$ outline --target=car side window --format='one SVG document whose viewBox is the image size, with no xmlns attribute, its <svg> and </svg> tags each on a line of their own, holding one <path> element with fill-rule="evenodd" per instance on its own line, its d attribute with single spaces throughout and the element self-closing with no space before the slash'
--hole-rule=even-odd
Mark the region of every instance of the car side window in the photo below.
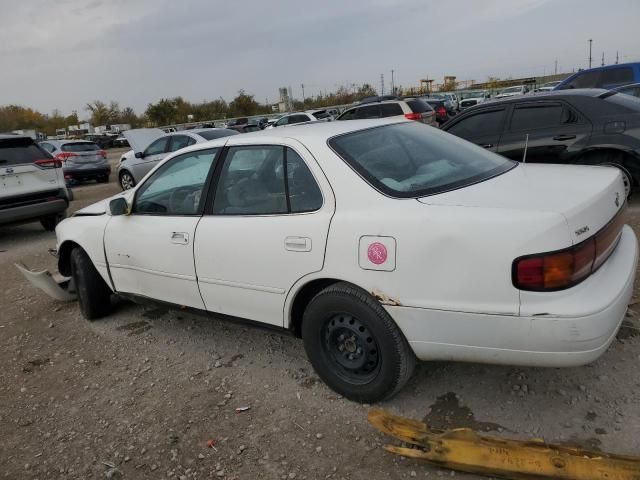
<svg viewBox="0 0 640 480">
<path fill-rule="evenodd" d="M 243 146 L 229 148 L 217 183 L 213 209 L 213 214 L 248 215 L 287 213 L 287 206 L 284 167 L 284 152 L 281 146 Z"/>
<path fill-rule="evenodd" d="M 289 122 L 290 124 L 306 122 L 310 121 L 310 117 L 309 119 L 306 115 L 298 114 L 300 115 L 292 115 L 290 118 Z"/>
<path fill-rule="evenodd" d="M 447 131 L 462 138 L 469 138 L 484 135 L 501 133 L 503 127 L 505 115 L 505 109 L 499 109 L 479 112 L 464 118 L 449 128 Z"/>
<path fill-rule="evenodd" d="M 358 110 L 360 109 L 356 108 L 353 108 L 353 109 L 345 111 L 340 117 L 339 119 L 342 120 L 352 120 L 357 118 Z"/>
<path fill-rule="evenodd" d="M 380 117 L 382 118 L 394 116 L 403 115 L 403 111 L 401 106 L 396 103 L 388 103 L 386 104 L 382 104 L 379 106 L 380 112 Z"/>
<path fill-rule="evenodd" d="M 534 105 L 516 106 L 511 121 L 510 130 L 515 132 L 532 130 L 556 126 L 560 124 L 563 114 L 563 106 L 559 104 L 544 104 L 540 105 Z"/>
<path fill-rule="evenodd" d="M 583 88 L 594 88 L 599 85 L 600 71 L 594 71 L 590 72 L 586 72 L 582 74 L 579 74 L 572 80 L 567 84 L 562 87 L 562 89 Z"/>
<path fill-rule="evenodd" d="M 623 67 L 619 68 L 614 68 L 601 71 L 601 74 L 598 86 L 609 86 L 618 84 L 629 83 L 633 82 L 634 78 L 632 69 L 627 67 Z"/>
<path fill-rule="evenodd" d="M 165 153 L 167 149 L 169 140 L 171 138 L 167 137 L 163 137 L 156 140 L 149 145 L 144 152 L 145 156 L 155 155 L 158 154 Z"/>
<path fill-rule="evenodd" d="M 55 147 L 51 144 L 43 142 L 44 143 L 40 143 L 40 146 L 50 153 L 52 153 L 55 149 Z"/>
<path fill-rule="evenodd" d="M 307 165 L 303 159 L 292 149 L 287 146 L 286 153 L 286 164 L 290 212 L 295 213 L 309 212 L 317 210 L 321 208 L 323 202 L 323 198 L 319 187 Z"/>
<path fill-rule="evenodd" d="M 177 215 L 195 215 L 201 213 L 201 205 L 204 199 L 203 190 L 208 175 L 215 162 L 218 149 L 201 150 L 180 155 L 170 160 L 153 173 L 141 186 L 136 193 L 132 210 L 134 214 Z"/>
<path fill-rule="evenodd" d="M 290 117 L 288 116 L 287 116 L 278 120 L 275 125 L 278 126 L 288 125 Z"/>
<path fill-rule="evenodd" d="M 371 105 L 367 106 L 363 106 L 358 109 L 357 119 L 365 119 L 380 118 L 380 110 L 379 105 Z"/>
<path fill-rule="evenodd" d="M 194 139 L 186 135 L 175 135 L 171 137 L 171 144 L 170 151 L 173 152 L 185 147 L 193 144 L 195 141 Z"/>
</svg>

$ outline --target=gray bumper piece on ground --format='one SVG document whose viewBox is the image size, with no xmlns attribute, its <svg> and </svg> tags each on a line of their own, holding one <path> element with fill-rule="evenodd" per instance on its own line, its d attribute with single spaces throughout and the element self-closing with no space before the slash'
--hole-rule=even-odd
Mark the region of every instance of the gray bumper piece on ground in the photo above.
<svg viewBox="0 0 640 480">
<path fill-rule="evenodd" d="M 77 296 L 71 278 L 58 276 L 57 280 L 49 271 L 45 270 L 38 272 L 32 271 L 22 263 L 15 263 L 14 265 L 33 286 L 43 291 L 51 297 L 57 300 L 67 302 L 76 300 Z"/>
</svg>

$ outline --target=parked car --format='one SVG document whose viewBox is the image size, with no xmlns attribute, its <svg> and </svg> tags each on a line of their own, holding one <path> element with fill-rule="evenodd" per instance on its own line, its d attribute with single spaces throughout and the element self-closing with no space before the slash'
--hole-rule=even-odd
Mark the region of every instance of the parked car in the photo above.
<svg viewBox="0 0 640 480">
<path fill-rule="evenodd" d="M 437 126 L 436 111 L 422 98 L 414 98 L 410 97 L 403 99 L 396 98 L 390 99 L 379 97 L 383 99 L 379 101 L 371 100 L 348 109 L 343 112 L 337 119 L 341 121 L 348 120 L 354 120 L 378 118 L 393 118 L 418 121 L 433 126 Z"/>
<path fill-rule="evenodd" d="M 117 147 L 129 147 L 129 144 L 125 136 L 118 136 L 114 141 L 114 146 Z"/>
<path fill-rule="evenodd" d="M 640 99 L 612 91 L 596 89 L 558 91 L 485 103 L 471 108 L 442 126 L 442 129 L 514 160 L 523 160 L 526 145 L 526 162 L 601 165 L 614 165 L 622 171 L 627 196 L 633 187 L 640 185 Z"/>
<path fill-rule="evenodd" d="M 455 94 L 445 93 L 436 93 L 438 92 L 429 94 L 429 98 L 437 99 L 442 100 L 447 111 L 447 113 L 451 116 L 455 115 L 459 110 L 459 102 Z"/>
<path fill-rule="evenodd" d="M 115 136 L 110 135 L 96 134 L 85 134 L 84 137 L 85 140 L 96 144 L 102 149 L 106 149 L 115 147 Z"/>
<path fill-rule="evenodd" d="M 166 134 L 161 129 L 134 129 L 123 132 L 133 149 L 121 156 L 118 168 L 118 177 L 121 188 L 127 190 L 132 188 L 151 170 L 170 153 L 191 145 L 219 138 L 239 134 L 236 130 L 218 128 L 202 129 L 194 129 L 186 131 L 174 132 Z"/>
<path fill-rule="evenodd" d="M 421 97 L 421 99 L 432 107 L 435 113 L 436 117 L 437 125 L 439 126 L 446 122 L 450 118 L 449 113 L 446 108 L 444 100 L 437 98 Z"/>
<path fill-rule="evenodd" d="M 465 92 L 462 99 L 460 101 L 460 111 L 484 102 L 490 99 L 490 94 L 486 91 L 477 91 L 473 92 Z"/>
<path fill-rule="evenodd" d="M 93 142 L 82 140 L 47 140 L 40 142 L 40 146 L 62 162 L 64 178 L 68 185 L 74 185 L 81 182 L 89 180 L 94 180 L 100 183 L 107 183 L 111 172 L 111 168 L 107 158 L 107 152 Z"/>
<path fill-rule="evenodd" d="M 325 110 L 311 110 L 303 112 L 297 112 L 285 115 L 281 117 L 275 122 L 267 127 L 269 129 L 300 123 L 323 121 L 324 122 L 334 120 L 331 115 L 327 114 Z"/>
<path fill-rule="evenodd" d="M 533 93 L 545 92 L 554 90 L 555 87 L 561 83 L 563 82 L 561 81 L 553 81 L 551 82 L 547 82 L 543 84 L 542 84 L 535 89 L 534 88 Z"/>
<path fill-rule="evenodd" d="M 496 99 L 505 98 L 519 95 L 523 95 L 527 94 L 530 90 L 528 86 L 524 85 L 517 85 L 519 86 L 514 86 L 502 89 L 499 94 L 495 96 Z"/>
<path fill-rule="evenodd" d="M 318 375 L 339 394 L 356 401 L 372 402 L 395 395 L 411 376 L 416 360 L 456 360 L 530 366 L 577 366 L 593 361 L 605 352 L 623 321 L 633 290 L 639 244 L 632 229 L 624 224 L 623 183 L 618 169 L 517 163 L 418 122 L 379 119 L 347 122 L 322 122 L 288 128 L 284 136 L 277 130 L 232 137 L 194 145 L 171 155 L 134 189 L 82 209 L 56 229 L 59 272 L 75 280 L 81 313 L 89 320 L 109 314 L 112 292 L 127 298 L 154 299 L 177 308 L 246 319 L 291 331 L 303 338 L 305 350 Z"/>
<path fill-rule="evenodd" d="M 635 83 L 637 84 L 631 84 L 620 87 L 613 89 L 617 92 L 622 93 L 636 97 L 640 97 L 640 83 Z"/>
<path fill-rule="evenodd" d="M 54 158 L 27 136 L 0 134 L 0 214 L 0 225 L 38 221 L 47 231 L 53 231 L 60 220 L 66 216 L 66 212 L 71 196 L 66 187 L 62 171 L 62 162 Z"/>
<path fill-rule="evenodd" d="M 580 71 L 570 76 L 555 87 L 555 90 L 562 90 L 584 88 L 598 88 L 611 89 L 628 84 L 636 83 L 640 83 L 640 62 L 635 63 L 631 63 L 603 66 Z"/>
</svg>

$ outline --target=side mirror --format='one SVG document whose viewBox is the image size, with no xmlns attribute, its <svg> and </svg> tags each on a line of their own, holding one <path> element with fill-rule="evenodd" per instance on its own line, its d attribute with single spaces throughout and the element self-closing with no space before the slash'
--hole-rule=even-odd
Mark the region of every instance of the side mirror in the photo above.
<svg viewBox="0 0 640 480">
<path fill-rule="evenodd" d="M 114 199 L 109 202 L 109 209 L 112 216 L 128 215 L 129 211 L 129 207 L 126 200 L 122 196 Z"/>
<path fill-rule="evenodd" d="M 144 152 L 135 152 L 135 158 L 144 158 Z"/>
</svg>

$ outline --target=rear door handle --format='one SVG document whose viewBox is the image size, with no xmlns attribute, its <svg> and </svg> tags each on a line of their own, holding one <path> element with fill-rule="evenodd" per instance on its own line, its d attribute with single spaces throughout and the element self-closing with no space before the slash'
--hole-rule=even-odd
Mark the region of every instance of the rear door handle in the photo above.
<svg viewBox="0 0 640 480">
<path fill-rule="evenodd" d="M 307 237 L 302 237 L 290 236 L 285 238 L 285 249 L 289 251 L 293 251 L 306 252 L 311 251 L 312 247 L 311 239 Z"/>
<path fill-rule="evenodd" d="M 553 136 L 553 140 L 560 141 L 571 140 L 576 138 L 576 135 L 559 135 L 554 137 Z"/>
<path fill-rule="evenodd" d="M 482 144 L 481 146 L 484 148 L 493 148 L 494 146 L 494 144 Z"/>
<path fill-rule="evenodd" d="M 189 234 L 185 232 L 172 232 L 171 236 L 170 238 L 172 243 L 176 244 L 180 244 L 184 245 L 188 244 L 189 240 Z"/>
</svg>

